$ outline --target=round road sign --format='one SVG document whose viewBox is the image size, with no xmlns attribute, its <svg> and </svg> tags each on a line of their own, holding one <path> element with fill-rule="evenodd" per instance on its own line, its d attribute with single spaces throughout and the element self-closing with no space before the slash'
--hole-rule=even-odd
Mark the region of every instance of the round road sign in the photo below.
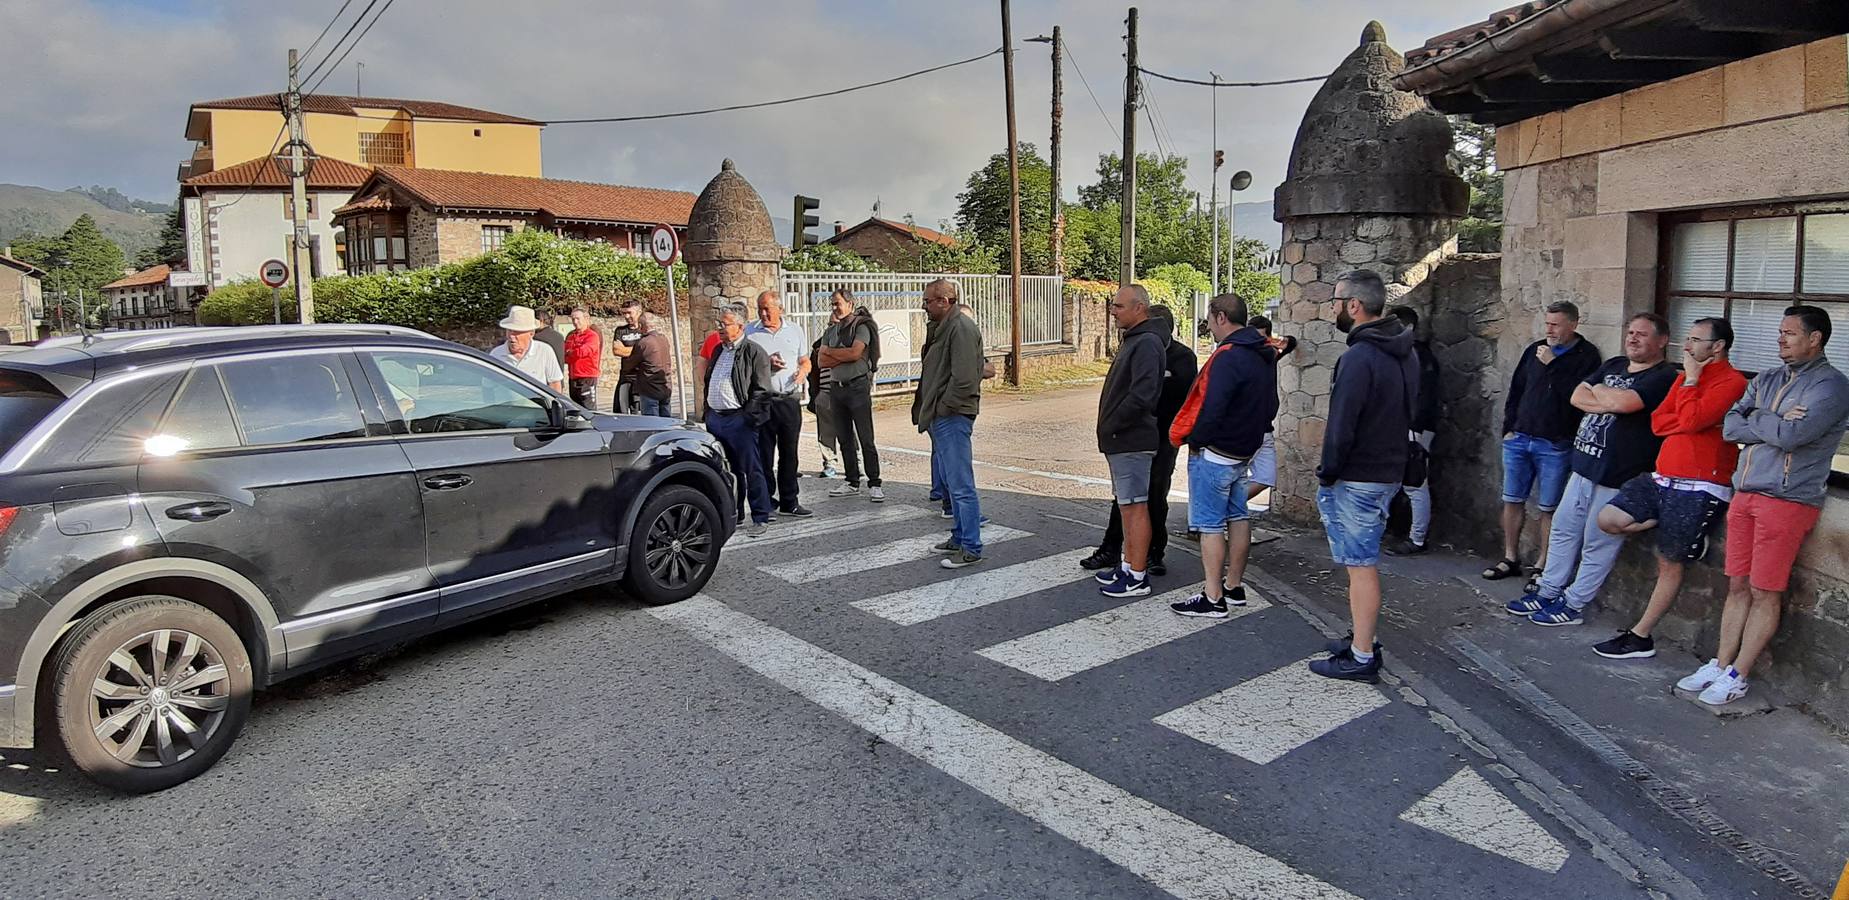
<svg viewBox="0 0 1849 900">
<path fill-rule="evenodd" d="M 656 262 L 665 267 L 671 266 L 679 257 L 680 251 L 678 238 L 673 228 L 669 225 L 661 224 L 653 228 L 650 239 L 650 253 Z"/>
<path fill-rule="evenodd" d="M 271 259 L 264 262 L 260 268 L 259 276 L 262 283 L 267 286 L 274 288 L 279 288 L 287 282 L 289 275 L 289 269 L 285 262 L 279 259 Z"/>
</svg>

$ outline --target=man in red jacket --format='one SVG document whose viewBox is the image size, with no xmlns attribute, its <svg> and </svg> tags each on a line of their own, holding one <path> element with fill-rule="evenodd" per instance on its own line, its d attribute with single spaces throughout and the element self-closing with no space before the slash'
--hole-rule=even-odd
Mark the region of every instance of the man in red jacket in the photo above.
<svg viewBox="0 0 1849 900">
<path fill-rule="evenodd" d="M 572 399 L 587 409 L 596 410 L 596 392 L 601 369 L 602 340 L 586 308 L 579 305 L 571 311 L 573 331 L 564 338 L 564 353 L 568 382 Z"/>
<path fill-rule="evenodd" d="M 1740 449 L 1722 436 L 1722 425 L 1728 410 L 1746 392 L 1746 378 L 1731 366 L 1727 358 L 1734 336 L 1729 322 L 1723 318 L 1697 319 L 1683 343 L 1683 375 L 1651 417 L 1652 431 L 1663 439 L 1654 471 L 1633 477 L 1598 515 L 1598 526 L 1609 535 L 1631 535 L 1655 528 L 1658 577 L 1646 609 L 1635 625 L 1593 648 L 1601 656 L 1614 659 L 1648 658 L 1655 654 L 1651 632 L 1678 594 L 1687 563 L 1698 561 L 1707 551 L 1709 533 L 1724 515 L 1732 495 L 1731 482 Z"/>
</svg>

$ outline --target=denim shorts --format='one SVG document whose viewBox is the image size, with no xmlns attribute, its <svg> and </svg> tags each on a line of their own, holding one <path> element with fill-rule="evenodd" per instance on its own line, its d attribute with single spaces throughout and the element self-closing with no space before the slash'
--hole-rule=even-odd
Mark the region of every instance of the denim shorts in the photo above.
<svg viewBox="0 0 1849 900">
<path fill-rule="evenodd" d="M 1541 512 L 1551 513 L 1559 506 L 1570 472 L 1572 448 L 1571 441 L 1554 442 L 1517 432 L 1502 442 L 1503 479 L 1502 500 L 1506 503 L 1526 503 L 1538 483 L 1537 506 Z"/>
<path fill-rule="evenodd" d="M 1154 450 L 1106 454 L 1113 490 L 1113 496 L 1119 505 L 1127 505 L 1145 503 L 1150 499 L 1151 480 L 1155 454 Z"/>
<path fill-rule="evenodd" d="M 1252 458 L 1250 465 L 1250 481 L 1268 487 L 1276 487 L 1276 455 L 1274 434 L 1269 432 L 1264 435 L 1261 447 Z"/>
<path fill-rule="evenodd" d="M 1392 499 L 1402 488 L 1400 484 L 1339 481 L 1332 486 L 1320 487 L 1317 496 L 1317 506 L 1327 534 L 1333 560 L 1344 567 L 1372 567 L 1378 564 L 1381 540 L 1387 522 L 1389 505 Z"/>
<path fill-rule="evenodd" d="M 1686 489 L 1660 484 L 1652 473 L 1643 473 L 1626 482 L 1610 505 L 1625 512 L 1638 522 L 1655 520 L 1659 523 L 1652 530 L 1658 555 L 1671 562 L 1689 563 L 1698 561 L 1707 547 L 1704 540 L 1725 515 L 1728 503 L 1713 494 L 1697 489 Z"/>
<path fill-rule="evenodd" d="M 1188 490 L 1189 496 L 1188 517 L 1190 529 L 1205 534 L 1220 534 L 1225 532 L 1227 523 L 1248 520 L 1247 490 L 1251 464 L 1243 462 L 1229 465 L 1214 462 L 1197 453 L 1191 453 L 1188 459 Z"/>
</svg>

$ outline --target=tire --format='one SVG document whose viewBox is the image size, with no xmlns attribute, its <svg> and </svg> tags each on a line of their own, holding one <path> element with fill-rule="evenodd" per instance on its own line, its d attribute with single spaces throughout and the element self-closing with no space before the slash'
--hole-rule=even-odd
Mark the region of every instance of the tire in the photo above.
<svg viewBox="0 0 1849 900">
<path fill-rule="evenodd" d="M 235 630 L 217 615 L 197 604 L 173 596 L 147 595 L 114 603 L 86 617 L 62 640 L 47 685 L 58 746 L 80 772 L 105 787 L 129 793 L 149 793 L 178 785 L 208 770 L 228 750 L 247 720 L 251 704 L 252 676 L 249 655 Z M 98 736 L 112 722 L 117 728 Z"/>
<path fill-rule="evenodd" d="M 649 495 L 630 535 L 627 564 L 623 582 L 625 590 L 645 603 L 659 605 L 685 600 L 702 589 L 711 578 L 719 559 L 723 531 L 715 504 L 699 490 L 683 485 L 668 485 Z"/>
</svg>

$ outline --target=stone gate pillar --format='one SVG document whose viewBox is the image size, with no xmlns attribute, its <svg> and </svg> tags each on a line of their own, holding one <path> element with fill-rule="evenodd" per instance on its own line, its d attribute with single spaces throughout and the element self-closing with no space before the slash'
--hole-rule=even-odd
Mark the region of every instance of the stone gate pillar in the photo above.
<svg viewBox="0 0 1849 900">
<path fill-rule="evenodd" d="M 1295 140 L 1286 180 L 1275 192 L 1274 216 L 1283 224 L 1281 252 L 1283 284 L 1277 331 L 1299 338 L 1300 349 L 1278 369 L 1283 401 L 1275 424 L 1279 483 L 1274 492 L 1273 509 L 1290 519 L 1315 520 L 1316 479 L 1334 366 L 1347 343 L 1334 326 L 1333 288 L 1338 275 L 1351 269 L 1372 268 L 1389 283 L 1390 302 L 1411 304 L 1428 319 L 1431 305 L 1428 278 L 1441 260 L 1456 253 L 1455 222 L 1467 210 L 1468 188 L 1447 166 L 1453 136 L 1448 122 L 1416 94 L 1395 90 L 1390 79 L 1404 67 L 1403 55 L 1388 46 L 1383 26 L 1374 21 L 1363 31 L 1359 45 L 1328 78 L 1309 105 Z"/>
<path fill-rule="evenodd" d="M 738 173 L 732 160 L 725 159 L 719 172 L 702 191 L 691 211 L 683 253 L 690 274 L 685 306 L 689 328 L 682 340 L 689 343 L 688 360 L 712 327 L 717 309 L 732 302 L 744 302 L 750 309 L 760 291 L 778 288 L 783 248 L 777 243 L 770 215 L 758 192 Z"/>
</svg>

